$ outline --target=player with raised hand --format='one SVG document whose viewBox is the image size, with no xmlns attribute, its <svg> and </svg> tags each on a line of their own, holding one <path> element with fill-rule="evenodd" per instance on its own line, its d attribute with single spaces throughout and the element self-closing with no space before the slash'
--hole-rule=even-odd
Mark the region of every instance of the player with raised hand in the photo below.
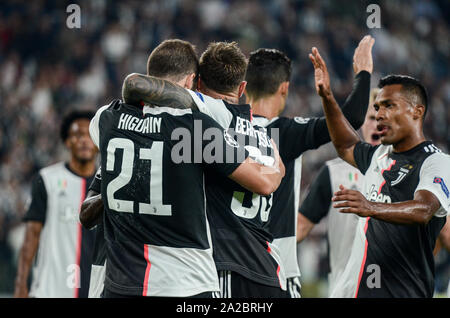
<svg viewBox="0 0 450 318">
<path fill-rule="evenodd" d="M 327 217 L 327 231 L 329 264 L 330 270 L 328 277 L 328 292 L 334 289 L 335 283 L 344 270 L 351 252 L 351 248 L 355 234 L 355 229 L 358 223 L 358 216 L 353 214 L 340 213 L 338 209 L 334 208 L 331 201 L 334 192 L 336 192 L 341 184 L 350 189 L 361 191 L 363 186 L 364 177 L 358 169 L 342 160 L 338 157 L 325 162 L 324 166 L 320 170 L 310 187 L 309 193 L 303 201 L 298 212 L 297 235 L 297 241 L 300 242 L 304 240 L 316 224 L 318 224 L 323 218 Z M 377 146 L 380 142 L 375 115 L 376 113 L 373 107 L 373 102 L 376 96 L 378 89 L 376 88 L 371 90 L 371 96 L 369 106 L 364 123 L 360 130 L 363 138 L 366 142 Z"/>
<path fill-rule="evenodd" d="M 250 54 L 246 77 L 247 82 L 246 95 L 252 107 L 254 118 L 253 123 L 265 127 L 268 131 L 277 130 L 279 134 L 279 150 L 286 168 L 286 174 L 279 188 L 273 195 L 272 204 L 269 220 L 266 226 L 274 237 L 274 244 L 279 248 L 287 279 L 287 297 L 300 297 L 300 273 L 297 261 L 296 230 L 301 176 L 301 155 L 306 151 L 317 148 L 331 140 L 329 135 L 324 117 L 309 118 L 297 117 L 293 118 L 279 117 L 285 105 L 289 86 L 291 67 L 291 61 L 283 52 L 273 49 L 262 49 L 255 50 Z M 351 124 L 357 129 L 362 125 L 367 110 L 370 88 L 370 75 L 372 71 L 372 58 L 371 51 L 373 43 L 368 42 L 364 37 L 355 51 L 353 68 L 355 73 L 355 81 L 353 89 L 343 107 L 343 112 Z"/>
<path fill-rule="evenodd" d="M 332 94 L 326 64 L 315 47 L 309 57 L 314 65 L 316 91 L 321 96 L 331 138 L 340 157 L 360 170 L 365 175 L 363 192 L 342 188 L 333 196 L 334 206 L 344 213 L 354 213 L 361 217 L 357 227 L 350 257 L 345 269 L 331 293 L 331 297 L 432 297 L 434 289 L 434 266 L 433 251 L 437 237 L 446 220 L 445 216 L 450 208 L 450 194 L 446 183 L 450 181 L 450 157 L 439 150 L 432 142 L 425 139 L 423 132 L 423 122 L 428 106 L 428 97 L 425 89 L 419 81 L 411 77 L 402 75 L 390 75 L 381 79 L 378 85 L 380 89 L 374 104 L 380 134 L 381 145 L 375 146 L 362 142 L 356 132 L 346 120 Z"/>
</svg>

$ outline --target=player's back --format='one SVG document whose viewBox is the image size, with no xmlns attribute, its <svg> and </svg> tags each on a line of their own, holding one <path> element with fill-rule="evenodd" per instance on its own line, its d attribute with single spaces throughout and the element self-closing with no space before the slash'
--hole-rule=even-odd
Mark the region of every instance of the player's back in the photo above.
<svg viewBox="0 0 450 318">
<path fill-rule="evenodd" d="M 105 287 L 116 293 L 128 295 L 159 296 L 189 296 L 208 291 L 218 290 L 216 269 L 213 261 L 209 230 L 205 210 L 205 202 L 202 160 L 195 163 L 194 121 L 203 119 L 208 116 L 188 110 L 175 110 L 170 108 L 148 107 L 142 109 L 124 104 L 104 107 L 97 112 L 94 127 L 99 133 L 98 141 L 102 160 L 102 195 L 105 205 L 105 237 L 107 241 L 107 263 Z M 173 150 L 184 141 L 189 146 L 178 152 Z M 173 134 L 182 140 L 171 140 Z M 190 154 L 182 153 L 194 149 Z"/>
</svg>

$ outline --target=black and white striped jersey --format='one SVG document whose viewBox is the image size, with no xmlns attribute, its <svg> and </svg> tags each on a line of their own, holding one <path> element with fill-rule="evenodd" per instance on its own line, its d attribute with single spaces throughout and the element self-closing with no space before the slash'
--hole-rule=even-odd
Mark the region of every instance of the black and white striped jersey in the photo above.
<svg viewBox="0 0 450 318">
<path fill-rule="evenodd" d="M 299 201 L 301 179 L 302 159 L 302 153 L 310 149 L 314 149 L 318 147 L 329 140 L 324 119 L 295 117 L 296 118 L 276 117 L 270 120 L 261 116 L 254 116 L 253 123 L 266 128 L 270 136 L 277 135 L 279 151 L 285 167 L 285 175 L 279 187 L 272 195 L 270 211 L 268 221 L 265 226 L 274 238 L 273 244 L 276 245 L 279 251 L 285 272 L 286 278 L 300 276 L 297 259 L 297 245 L 296 238 L 297 216 Z"/>
<path fill-rule="evenodd" d="M 242 148 L 226 140 L 223 128 L 203 113 L 162 107 L 148 107 L 140 108 L 120 103 L 100 107 L 90 124 L 91 137 L 101 152 L 101 192 L 105 207 L 104 220 L 105 237 L 107 244 L 107 254 L 105 288 L 117 294 L 151 296 L 190 296 L 208 291 L 218 291 L 218 277 L 213 259 L 209 226 L 206 216 L 204 170 L 215 172 L 218 179 L 225 179 L 240 165 L 236 160 L 226 161 L 224 155 L 237 152 Z M 215 137 L 221 146 L 215 150 L 219 160 L 208 161 L 203 155 L 210 143 L 205 134 L 219 131 Z M 244 151 L 243 160 L 249 155 Z"/>
<path fill-rule="evenodd" d="M 278 189 L 273 193 L 271 203 L 270 216 L 265 226 L 274 237 L 273 243 L 279 250 L 287 278 L 300 277 L 300 272 L 298 267 L 296 233 L 300 191 L 302 163 L 302 154 L 309 150 L 315 149 L 331 141 L 328 131 L 325 117 L 304 118 L 300 117 L 289 118 L 285 117 L 277 117 L 270 119 L 260 116 L 254 116 L 253 124 L 267 128 L 267 133 L 278 142 L 278 148 L 285 167 L 285 175 Z M 369 98 L 370 86 L 370 73 L 363 71 L 356 74 L 353 88 L 341 109 L 351 125 L 357 130 L 364 121 Z"/>
<path fill-rule="evenodd" d="M 206 179 L 206 190 L 208 209 L 208 218 L 210 222 L 214 248 L 214 258 L 218 270 L 233 271 L 238 273 L 248 279 L 264 285 L 280 287 L 285 290 L 285 280 L 278 249 L 272 243 L 273 237 L 264 225 L 268 219 L 273 196 L 263 196 L 250 192 L 231 180 L 218 181 L 216 174 L 207 174 Z M 225 101 L 214 99 L 206 95 L 189 91 L 201 111 L 210 116 L 219 123 L 238 139 L 245 138 L 246 148 L 250 150 L 250 156 L 264 157 L 269 165 L 273 159 L 273 152 L 266 129 L 252 124 L 252 118 L 250 105 L 238 105 L 230 104 Z"/>
<path fill-rule="evenodd" d="M 23 221 L 38 221 L 44 224 L 40 237 L 38 249 L 32 273 L 32 283 L 30 289 L 30 296 L 41 298 L 84 298 L 88 296 L 92 257 L 92 248 L 96 232 L 84 229 L 79 222 L 79 212 L 86 193 L 87 188 L 93 177 L 87 178 L 82 177 L 71 171 L 67 163 L 61 162 L 40 170 L 38 175 L 33 182 L 31 202 Z"/>
<path fill-rule="evenodd" d="M 433 251 L 437 237 L 446 220 L 445 216 L 450 209 L 450 194 L 448 186 L 450 179 L 450 156 L 441 152 L 432 142 L 426 141 L 405 152 L 399 153 L 392 152 L 392 146 L 379 145 L 375 147 L 365 143 L 358 143 L 354 150 L 354 157 L 360 171 L 365 174 L 363 193 L 369 201 L 391 203 L 413 200 L 415 192 L 422 190 L 430 191 L 439 201 L 441 205 L 429 222 L 423 225 L 403 225 L 390 223 L 373 218 L 360 218 L 357 227 L 349 260 L 331 295 L 333 297 L 432 297 L 434 290 L 434 262 Z"/>
<path fill-rule="evenodd" d="M 303 202 L 299 210 L 310 221 L 316 224 L 320 222 L 324 217 L 327 217 L 327 233 L 329 262 L 330 272 L 328 276 L 328 289 L 330 293 L 334 288 L 337 280 L 342 274 L 349 259 L 357 225 L 359 218 L 356 214 L 348 213 L 340 213 L 338 209 L 334 208 L 331 203 L 334 192 L 339 191 L 339 186 L 342 185 L 348 189 L 362 191 L 364 176 L 360 171 L 340 158 L 336 158 L 326 162 L 311 185 L 310 190 Z"/>
<path fill-rule="evenodd" d="M 104 238 L 104 229 L 103 222 L 100 222 L 95 228 L 96 232 L 95 241 L 93 248 L 92 256 L 92 260 L 91 275 L 89 289 L 89 298 L 100 298 L 102 294 L 104 288 L 106 257 L 106 242 Z M 96 173 L 94 179 L 89 187 L 89 191 L 93 191 L 96 193 L 101 193 L 101 168 L 99 168 Z"/>
</svg>

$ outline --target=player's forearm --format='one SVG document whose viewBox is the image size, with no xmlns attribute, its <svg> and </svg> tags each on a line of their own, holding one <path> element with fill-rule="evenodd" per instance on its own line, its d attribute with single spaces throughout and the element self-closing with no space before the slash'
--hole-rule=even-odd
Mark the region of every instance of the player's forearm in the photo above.
<svg viewBox="0 0 450 318">
<path fill-rule="evenodd" d="M 428 203 L 415 200 L 408 201 L 393 203 L 373 203 L 373 208 L 369 215 L 371 217 L 384 221 L 391 223 L 400 224 L 427 224 L 433 215 L 434 211 L 432 206 Z"/>
<path fill-rule="evenodd" d="M 360 71 L 355 77 L 352 91 L 346 100 L 342 108 L 342 111 L 344 115 L 353 128 L 357 130 L 363 125 L 367 111 L 369 103 L 370 93 L 370 84 L 371 74 L 366 71 Z"/>
<path fill-rule="evenodd" d="M 90 229 L 96 225 L 100 222 L 104 207 L 102 199 L 101 194 L 97 194 L 97 195 L 87 198 L 82 204 L 80 212 L 80 222 L 85 228 Z"/>
<path fill-rule="evenodd" d="M 191 96 L 185 89 L 166 80 L 155 78 L 157 77 L 147 76 L 142 74 L 132 73 L 125 78 L 122 89 L 122 96 L 125 103 L 133 105 L 140 105 L 141 103 L 165 107 L 184 109 L 187 108 L 196 109 L 196 105 Z"/>
<path fill-rule="evenodd" d="M 41 229 L 42 229 L 42 225 L 35 222 L 28 222 L 26 228 L 26 232 L 23 245 L 19 255 L 18 265 L 15 283 L 16 296 L 23 297 L 23 295 L 20 295 L 20 291 L 27 288 L 27 282 L 32 262 L 38 248 Z"/>
<path fill-rule="evenodd" d="M 360 141 L 359 136 L 345 117 L 343 113 L 339 107 L 332 93 L 323 97 L 322 96 L 322 101 L 328 129 L 331 139 L 340 157 L 343 158 L 350 152 L 354 145 Z"/>
</svg>

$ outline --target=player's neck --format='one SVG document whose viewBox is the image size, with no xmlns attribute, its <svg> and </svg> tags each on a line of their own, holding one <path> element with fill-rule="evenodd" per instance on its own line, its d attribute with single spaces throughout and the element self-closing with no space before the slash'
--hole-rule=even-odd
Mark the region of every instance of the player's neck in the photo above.
<svg viewBox="0 0 450 318">
<path fill-rule="evenodd" d="M 227 101 L 228 103 L 235 104 L 239 104 L 239 98 L 238 94 L 233 92 L 227 93 L 219 93 L 213 90 L 206 87 L 202 87 L 201 92 L 215 99 L 221 99 Z"/>
<path fill-rule="evenodd" d="M 417 133 L 412 133 L 408 135 L 408 137 L 395 144 L 393 144 L 393 151 L 399 153 L 407 151 L 415 147 L 426 140 L 422 130 L 421 129 L 416 132 Z"/>
<path fill-rule="evenodd" d="M 249 102 L 252 108 L 253 114 L 256 115 L 263 116 L 269 119 L 271 119 L 278 116 L 279 112 L 278 107 L 276 107 L 277 103 L 276 97 L 277 96 L 273 95 L 268 97 L 257 99 L 259 100 L 254 100 L 250 99 Z"/>
<path fill-rule="evenodd" d="M 95 172 L 95 160 L 87 161 L 86 162 L 77 160 L 73 158 L 72 158 L 69 163 L 69 167 L 73 172 L 82 177 L 88 177 L 92 176 Z"/>
</svg>

